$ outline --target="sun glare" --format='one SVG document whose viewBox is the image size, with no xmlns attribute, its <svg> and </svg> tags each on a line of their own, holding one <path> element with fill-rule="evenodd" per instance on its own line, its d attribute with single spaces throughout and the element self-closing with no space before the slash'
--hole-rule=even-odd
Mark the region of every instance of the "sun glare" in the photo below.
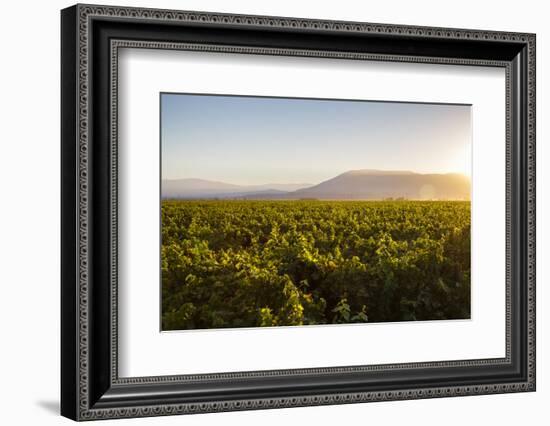
<svg viewBox="0 0 550 426">
<path fill-rule="evenodd" d="M 469 177 L 472 175 L 471 169 L 472 165 L 471 158 L 471 151 L 469 145 L 465 145 L 458 150 L 455 155 L 453 159 L 452 170 L 454 172 L 463 174 Z"/>
</svg>

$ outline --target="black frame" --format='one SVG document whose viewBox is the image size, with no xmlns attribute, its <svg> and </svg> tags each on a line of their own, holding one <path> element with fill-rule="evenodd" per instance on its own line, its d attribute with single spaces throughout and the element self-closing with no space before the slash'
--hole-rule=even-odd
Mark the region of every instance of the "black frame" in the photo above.
<svg viewBox="0 0 550 426">
<path fill-rule="evenodd" d="M 61 12 L 62 88 L 61 140 L 62 182 L 61 384 L 61 414 L 76 420 L 268 408 L 525 391 L 535 391 L 535 35 L 527 34 L 254 16 L 249 16 L 88 5 L 76 5 Z M 119 378 L 117 367 L 116 287 L 117 185 L 116 162 L 116 120 L 117 50 L 124 47 L 209 50 L 272 55 L 289 55 L 394 61 L 496 66 L 506 68 L 507 78 L 507 322 L 507 352 L 506 358 L 372 366 L 351 366 L 314 369 L 212 374 L 208 375 Z"/>
</svg>

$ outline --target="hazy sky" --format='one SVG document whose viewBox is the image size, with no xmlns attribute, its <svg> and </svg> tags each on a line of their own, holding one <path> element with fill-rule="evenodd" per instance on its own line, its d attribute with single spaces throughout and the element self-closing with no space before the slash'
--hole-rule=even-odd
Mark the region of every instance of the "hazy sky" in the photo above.
<svg viewBox="0 0 550 426">
<path fill-rule="evenodd" d="M 423 173 L 441 173 L 456 172 L 470 175 L 471 114 L 469 105 L 457 105 L 321 100 L 205 95 L 161 94 L 161 131 L 162 179 L 199 178 L 237 184 L 296 183 L 318 183 L 350 170 L 362 169 L 407 170 Z"/>
</svg>

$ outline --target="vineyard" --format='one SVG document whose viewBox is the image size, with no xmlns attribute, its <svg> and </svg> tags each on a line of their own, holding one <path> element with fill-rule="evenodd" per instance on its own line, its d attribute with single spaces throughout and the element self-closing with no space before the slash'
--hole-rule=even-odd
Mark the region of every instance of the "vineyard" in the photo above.
<svg viewBox="0 0 550 426">
<path fill-rule="evenodd" d="M 421 320 L 462 319 L 470 317 L 470 203 L 445 201 L 198 201 L 166 200 L 162 202 L 162 330 L 275 326 Z"/>
</svg>

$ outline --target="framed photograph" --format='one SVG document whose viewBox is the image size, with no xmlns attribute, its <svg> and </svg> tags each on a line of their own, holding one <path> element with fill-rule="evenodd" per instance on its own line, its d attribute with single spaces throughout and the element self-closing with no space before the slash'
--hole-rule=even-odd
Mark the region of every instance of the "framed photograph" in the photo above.
<svg viewBox="0 0 550 426">
<path fill-rule="evenodd" d="M 75 420 L 150 416 L 529 391 L 535 391 L 535 38 L 533 34 L 86 5 L 77 5 L 61 11 L 62 87 L 62 342 L 61 413 Z"/>
</svg>

